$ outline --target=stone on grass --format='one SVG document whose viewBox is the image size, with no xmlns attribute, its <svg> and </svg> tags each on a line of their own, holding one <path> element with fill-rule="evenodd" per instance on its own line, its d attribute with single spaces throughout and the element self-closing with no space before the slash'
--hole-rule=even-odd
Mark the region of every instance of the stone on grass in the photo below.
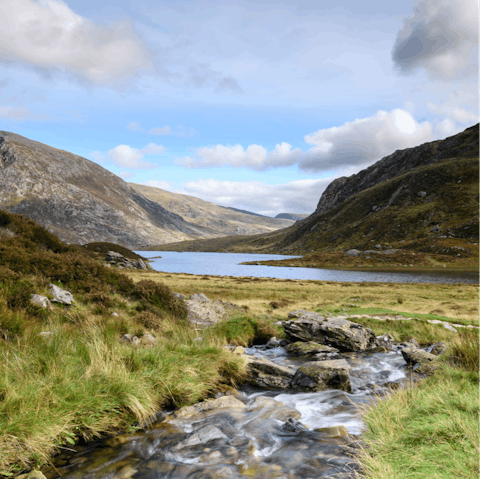
<svg viewBox="0 0 480 479">
<path fill-rule="evenodd" d="M 52 295 L 53 297 L 52 302 L 55 302 L 67 305 L 70 305 L 75 302 L 73 296 L 70 292 L 59 287 L 53 284 L 49 284 L 49 291 Z"/>
<path fill-rule="evenodd" d="M 415 348 L 404 348 L 401 352 L 408 366 L 412 367 L 415 372 L 428 374 L 434 372 L 437 366 L 436 361 L 438 357 L 423 350 Z"/>
<path fill-rule="evenodd" d="M 445 352 L 447 348 L 447 346 L 445 342 L 441 341 L 431 345 L 429 348 L 429 352 L 434 355 L 439 356 Z"/>
<path fill-rule="evenodd" d="M 308 363 L 297 370 L 292 380 L 292 388 L 298 391 L 312 392 L 323 391 L 329 389 L 339 389 L 350 393 L 352 389 L 349 372 L 350 367 L 344 359 L 339 360 L 323 361 L 317 361 Z"/>
<path fill-rule="evenodd" d="M 360 250 L 354 249 L 348 249 L 344 254 L 349 256 L 358 257 L 362 255 L 362 252 Z"/>
<path fill-rule="evenodd" d="M 44 309 L 51 309 L 51 305 L 50 301 L 47 297 L 36 294 L 31 294 L 31 298 L 30 299 L 31 303 L 40 307 Z"/>
</svg>

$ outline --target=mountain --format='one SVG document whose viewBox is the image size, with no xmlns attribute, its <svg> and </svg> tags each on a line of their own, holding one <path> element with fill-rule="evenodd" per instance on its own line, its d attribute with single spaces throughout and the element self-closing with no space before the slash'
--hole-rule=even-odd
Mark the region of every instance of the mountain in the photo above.
<svg viewBox="0 0 480 479">
<path fill-rule="evenodd" d="M 95 163 L 74 154 L 48 146 L 13 133 L 0 131 L 0 208 L 10 212 L 22 214 L 36 221 L 67 243 L 111 242 L 132 248 L 144 247 L 149 244 L 160 244 L 189 239 L 214 237 L 230 233 L 227 227 L 214 229 L 194 221 L 185 220 L 182 216 L 148 198 L 120 178 Z M 269 231 L 286 226 L 281 221 L 262 228 L 258 225 L 250 229 L 249 223 L 250 215 L 243 215 L 247 220 L 243 231 L 247 234 Z M 241 230 L 240 224 L 236 224 L 234 228 Z"/>
<path fill-rule="evenodd" d="M 309 216 L 310 215 L 305 214 L 289 213 L 281 213 L 277 215 L 276 214 L 275 218 L 282 219 L 290 219 L 296 221 L 302 220 L 303 219 Z"/>
<path fill-rule="evenodd" d="M 426 143 L 417 147 L 397 151 L 357 174 L 334 180 L 327 188 L 319 200 L 316 211 L 308 217 L 283 230 L 251 237 L 224 238 L 220 240 L 185 242 L 165 247 L 165 249 L 293 254 L 302 254 L 318 251 L 344 250 L 350 248 L 367 249 L 378 243 L 398 244 L 428 239 L 433 241 L 448 238 L 478 240 L 478 204 L 479 182 L 478 160 L 479 150 L 479 124 L 444 140 Z"/>
<path fill-rule="evenodd" d="M 188 195 L 173 193 L 157 188 L 130 183 L 131 187 L 152 201 L 156 202 L 168 210 L 181 216 L 195 226 L 206 228 L 211 232 L 210 237 L 220 237 L 230 235 L 250 235 L 267 232 L 290 226 L 294 221 L 286 219 L 277 219 L 238 209 L 220 206 Z"/>
</svg>

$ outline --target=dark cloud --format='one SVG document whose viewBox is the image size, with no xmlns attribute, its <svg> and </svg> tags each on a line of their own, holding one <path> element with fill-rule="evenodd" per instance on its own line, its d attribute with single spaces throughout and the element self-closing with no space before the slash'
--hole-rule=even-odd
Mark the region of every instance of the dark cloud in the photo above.
<svg viewBox="0 0 480 479">
<path fill-rule="evenodd" d="M 478 15 L 478 6 L 474 0 L 460 0 L 431 2 L 427 0 L 421 0 L 415 9 L 414 14 L 405 21 L 402 29 L 398 32 L 392 53 L 393 62 L 402 73 L 409 73 L 421 67 L 426 69 L 430 76 L 447 80 L 470 75 L 477 72 L 477 68 L 472 69 L 473 56 L 472 51 L 476 46 L 478 37 L 478 26 L 476 22 Z"/>
</svg>

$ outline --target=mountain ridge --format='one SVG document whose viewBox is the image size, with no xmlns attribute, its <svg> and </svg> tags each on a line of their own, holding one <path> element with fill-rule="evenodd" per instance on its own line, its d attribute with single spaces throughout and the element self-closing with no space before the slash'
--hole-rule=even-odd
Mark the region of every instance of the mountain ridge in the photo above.
<svg viewBox="0 0 480 479">
<path fill-rule="evenodd" d="M 187 221 L 180 215 L 149 199 L 120 178 L 94 162 L 66 151 L 60 150 L 11 132 L 0 131 L 0 208 L 10 212 L 22 214 L 37 221 L 64 241 L 70 243 L 111 242 L 131 248 L 140 248 L 153 243 L 158 244 L 202 237 L 215 237 L 223 234 L 214 229 Z M 276 228 L 272 226 L 261 231 L 270 231 Z M 285 225 L 277 221 L 277 228 Z M 258 227 L 254 232 L 260 232 Z"/>
</svg>

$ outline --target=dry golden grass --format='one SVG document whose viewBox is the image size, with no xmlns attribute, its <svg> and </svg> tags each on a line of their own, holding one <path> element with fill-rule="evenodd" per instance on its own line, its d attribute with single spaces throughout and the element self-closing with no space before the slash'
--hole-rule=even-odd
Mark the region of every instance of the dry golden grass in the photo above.
<svg viewBox="0 0 480 479">
<path fill-rule="evenodd" d="M 288 312 L 298 309 L 330 311 L 350 309 L 350 313 L 356 312 L 351 305 L 356 304 L 363 309 L 386 309 L 413 314 L 436 314 L 450 318 L 453 322 L 478 324 L 478 285 L 468 284 L 433 284 L 429 283 L 417 284 L 382 283 L 349 283 L 275 279 L 267 278 L 202 276 L 156 272 L 135 272 L 126 273 L 135 283 L 143 279 L 150 279 L 164 283 L 172 290 L 188 295 L 195 293 L 203 293 L 212 300 L 222 300 L 249 307 L 248 312 L 256 316 L 265 314 L 277 317 L 285 317 Z M 276 307 L 271 306 L 272 301 Z"/>
</svg>

